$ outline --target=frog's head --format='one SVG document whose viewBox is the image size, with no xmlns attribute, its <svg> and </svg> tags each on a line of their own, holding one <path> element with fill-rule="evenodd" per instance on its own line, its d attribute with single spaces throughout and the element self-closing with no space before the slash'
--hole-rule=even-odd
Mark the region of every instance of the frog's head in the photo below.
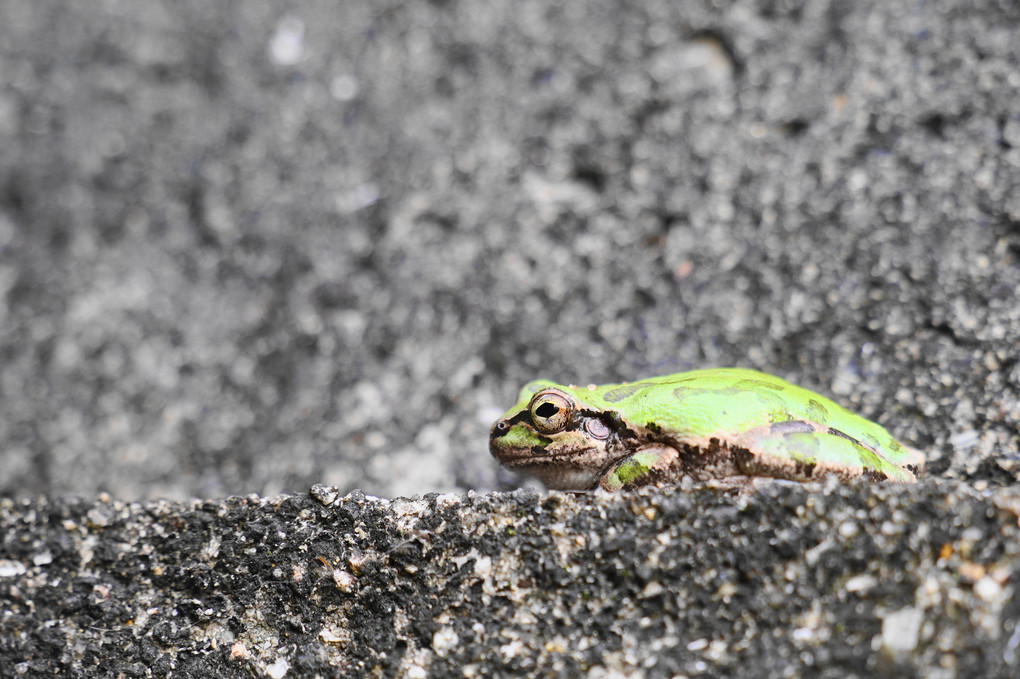
<svg viewBox="0 0 1020 679">
<path fill-rule="evenodd" d="M 522 388 L 517 404 L 492 426 L 489 441 L 490 453 L 504 466 L 534 476 L 551 489 L 568 490 L 589 489 L 596 483 L 604 469 L 624 454 L 617 431 L 618 415 L 586 407 L 577 390 L 545 381 L 535 381 Z"/>
</svg>

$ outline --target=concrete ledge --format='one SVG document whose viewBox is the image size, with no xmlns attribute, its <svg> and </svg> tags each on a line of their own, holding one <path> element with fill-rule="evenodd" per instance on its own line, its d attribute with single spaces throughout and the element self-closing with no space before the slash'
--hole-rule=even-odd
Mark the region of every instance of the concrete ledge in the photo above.
<svg viewBox="0 0 1020 679">
<path fill-rule="evenodd" d="M 925 483 L 915 487 L 770 485 L 749 496 L 654 491 L 620 496 L 516 493 L 384 500 L 317 485 L 310 496 L 232 498 L 191 504 L 4 500 L 0 505 L 1 676 L 13 676 L 503 676 L 534 674 L 653 677 L 739 674 L 840 676 L 909 673 L 979 676 L 1014 666 L 1020 654 L 1016 590 L 1020 491 L 1000 489 L 981 493 L 965 485 Z"/>
</svg>

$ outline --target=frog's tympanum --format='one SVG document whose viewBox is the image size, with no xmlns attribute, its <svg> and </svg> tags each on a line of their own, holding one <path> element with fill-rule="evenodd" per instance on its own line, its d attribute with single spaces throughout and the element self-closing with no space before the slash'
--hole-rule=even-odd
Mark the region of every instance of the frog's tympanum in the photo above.
<svg viewBox="0 0 1020 679">
<path fill-rule="evenodd" d="M 854 414 L 826 398 L 775 377 L 747 369 L 721 368 L 694 371 L 621 384 L 583 387 L 563 386 L 547 381 L 533 381 L 522 389 L 517 403 L 492 426 L 489 451 L 503 466 L 530 474 L 552 489 L 575 490 L 601 488 L 606 490 L 678 483 L 685 479 L 743 488 L 759 476 L 805 482 L 831 475 L 844 479 L 863 476 L 871 480 L 913 483 L 924 456 L 896 441 L 883 427 Z"/>
</svg>

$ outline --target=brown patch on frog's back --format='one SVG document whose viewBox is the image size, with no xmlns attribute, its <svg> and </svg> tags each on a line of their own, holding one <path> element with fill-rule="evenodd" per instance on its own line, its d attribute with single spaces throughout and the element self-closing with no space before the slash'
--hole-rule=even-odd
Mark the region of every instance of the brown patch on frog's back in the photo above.
<svg viewBox="0 0 1020 679">
<path fill-rule="evenodd" d="M 645 385 L 641 383 L 634 383 L 630 384 L 622 385 L 607 392 L 602 396 L 603 400 L 609 403 L 618 403 L 632 396 L 638 391 L 642 389 Z"/>
<path fill-rule="evenodd" d="M 704 379 L 704 377 L 700 375 L 687 375 L 674 379 L 668 380 L 664 380 L 660 383 L 665 384 L 680 384 L 695 381 L 700 381 Z"/>
<path fill-rule="evenodd" d="M 764 380 L 752 378 L 743 378 L 737 382 L 734 386 L 740 389 L 744 389 L 752 387 L 762 387 L 781 392 L 786 391 L 787 387 L 783 385 Z"/>
<path fill-rule="evenodd" d="M 818 432 L 825 430 L 822 426 L 815 423 L 802 420 L 785 420 L 787 421 L 773 422 L 767 426 L 770 434 L 777 435 L 784 435 L 796 433 Z"/>
<path fill-rule="evenodd" d="M 827 421 L 829 416 L 828 410 L 825 405 L 814 399 L 808 399 L 808 405 L 810 418 L 816 421 L 823 422 Z"/>
<path fill-rule="evenodd" d="M 879 452 L 882 447 L 881 442 L 874 435 L 866 434 L 863 438 L 859 443 L 866 447 L 870 448 L 876 452 L 876 454 L 880 454 Z"/>
<path fill-rule="evenodd" d="M 729 387 L 720 388 L 676 387 L 672 393 L 673 397 L 679 401 L 683 401 L 692 396 L 709 393 L 720 396 L 730 396 L 745 393 L 749 390 L 734 386 Z"/>
</svg>

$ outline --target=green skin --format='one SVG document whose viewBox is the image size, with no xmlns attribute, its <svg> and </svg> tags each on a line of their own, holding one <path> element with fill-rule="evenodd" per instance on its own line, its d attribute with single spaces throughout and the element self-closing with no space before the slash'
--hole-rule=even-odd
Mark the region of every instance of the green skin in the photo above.
<svg viewBox="0 0 1020 679">
<path fill-rule="evenodd" d="M 489 451 L 503 466 L 530 474 L 555 490 L 586 490 L 600 488 L 611 491 L 642 486 L 677 484 L 685 477 L 726 487 L 745 487 L 759 476 L 806 482 L 832 474 L 843 479 L 864 476 L 872 480 L 913 483 L 924 462 L 922 454 L 897 442 L 883 427 L 854 414 L 826 398 L 772 376 L 748 369 L 720 368 L 694 371 L 621 384 L 583 387 L 565 386 L 538 379 L 523 387 L 517 403 L 492 426 Z"/>
</svg>

